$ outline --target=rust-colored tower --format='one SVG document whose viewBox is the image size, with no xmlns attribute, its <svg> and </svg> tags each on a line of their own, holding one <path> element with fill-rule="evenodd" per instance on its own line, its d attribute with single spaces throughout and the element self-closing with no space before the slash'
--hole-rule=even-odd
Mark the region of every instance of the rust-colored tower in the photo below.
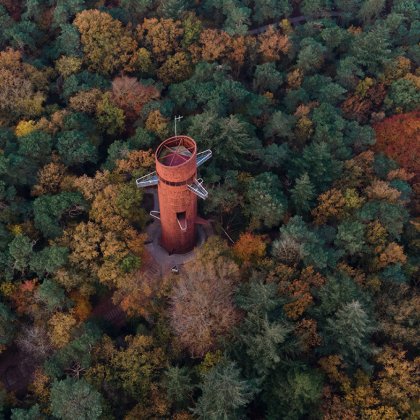
<svg viewBox="0 0 420 420">
<path fill-rule="evenodd" d="M 160 145 L 156 152 L 156 171 L 159 179 L 158 186 L 158 193 L 160 210 L 161 230 L 161 245 L 170 253 L 186 253 L 194 247 L 196 235 L 197 197 L 187 186 L 194 183 L 197 173 L 197 164 L 196 159 L 197 149 L 195 141 L 188 137 L 180 136 L 167 139 Z"/>
<path fill-rule="evenodd" d="M 156 151 L 155 157 L 156 161 L 156 172 L 145 176 L 136 181 L 138 187 L 146 187 L 158 185 L 159 212 L 154 211 L 150 214 L 161 221 L 161 236 L 160 243 L 170 254 L 175 253 L 180 254 L 190 251 L 194 246 L 196 241 L 197 205 L 197 196 L 204 199 L 209 195 L 202 185 L 202 180 L 197 178 L 197 167 L 212 156 L 210 150 L 198 153 L 195 141 L 187 136 L 174 136 L 162 142 Z"/>
</svg>

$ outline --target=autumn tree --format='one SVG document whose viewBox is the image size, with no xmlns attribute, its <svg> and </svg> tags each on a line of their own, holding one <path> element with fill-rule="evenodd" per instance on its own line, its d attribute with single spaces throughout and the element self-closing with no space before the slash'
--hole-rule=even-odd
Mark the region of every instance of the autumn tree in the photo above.
<svg viewBox="0 0 420 420">
<path fill-rule="evenodd" d="M 61 184 L 64 179 L 66 171 L 65 165 L 59 162 L 51 162 L 42 167 L 38 172 L 37 182 L 34 186 L 32 190 L 32 195 L 37 196 L 45 194 L 55 194 L 59 192 L 61 187 Z"/>
<path fill-rule="evenodd" d="M 353 377 L 349 377 L 344 368 L 344 364 L 341 358 L 335 355 L 321 358 L 319 362 L 322 369 L 328 376 L 331 382 L 338 385 L 344 393 L 343 400 L 337 395 L 329 399 L 328 403 L 334 405 L 329 410 L 334 409 L 347 414 L 351 418 L 365 417 L 370 418 L 386 418 L 395 419 L 400 417 L 416 415 L 416 405 L 418 398 L 414 397 L 418 392 L 418 387 L 415 380 L 418 370 L 418 359 L 410 360 L 406 357 L 406 352 L 386 346 L 375 359 L 381 364 L 376 375 L 369 375 L 361 370 L 356 371 Z"/>
<path fill-rule="evenodd" d="M 203 60 L 208 61 L 216 61 L 221 59 L 225 57 L 229 46 L 231 41 L 231 37 L 226 32 L 214 29 L 205 29 L 200 33 L 201 55 Z"/>
<path fill-rule="evenodd" d="M 58 72 L 65 78 L 69 76 L 78 72 L 81 68 L 83 63 L 81 59 L 77 57 L 67 56 L 62 56 L 61 58 L 56 61 L 55 65 Z"/>
<path fill-rule="evenodd" d="M 169 119 L 162 115 L 161 111 L 157 109 L 150 112 L 146 120 L 145 125 L 146 129 L 150 131 L 155 134 L 162 139 L 168 136 L 169 132 Z"/>
<path fill-rule="evenodd" d="M 99 225 L 92 222 L 84 223 L 82 222 L 70 231 L 65 231 L 65 237 L 66 241 L 69 245 L 71 252 L 69 259 L 71 263 L 72 263 L 83 269 L 89 270 L 92 273 L 96 273 L 98 269 L 97 262 L 100 255 L 100 250 L 99 246 L 103 239 L 103 233 Z"/>
<path fill-rule="evenodd" d="M 169 19 L 162 19 L 153 18 L 149 19 L 144 19 L 143 23 L 138 26 L 137 30 L 140 42 L 144 45 L 151 51 L 155 59 L 159 63 L 165 61 L 168 55 L 172 55 L 178 51 L 184 30 L 180 21 Z"/>
<path fill-rule="evenodd" d="M 130 35 L 119 20 L 113 19 L 108 13 L 97 10 L 85 10 L 77 14 L 73 23 L 77 28 L 81 35 L 81 41 L 83 46 L 84 58 L 90 69 L 97 71 L 106 75 L 111 74 L 118 70 L 127 69 L 134 65 L 136 59 L 137 43 Z"/>
<path fill-rule="evenodd" d="M 7 120 L 23 117 L 30 117 L 40 115 L 43 109 L 43 104 L 46 97 L 44 91 L 48 82 L 47 74 L 41 72 L 31 65 L 23 62 L 21 53 L 11 49 L 0 52 L 0 115 Z"/>
<path fill-rule="evenodd" d="M 113 102 L 111 93 L 106 92 L 102 97 L 97 103 L 96 108 L 96 116 L 98 125 L 102 131 L 110 135 L 120 134 L 125 128 L 125 116 L 123 110 L 116 106 Z"/>
<path fill-rule="evenodd" d="M 280 58 L 282 54 L 287 54 L 290 48 L 290 44 L 289 39 L 287 35 L 282 35 L 279 30 L 275 29 L 274 26 L 270 26 L 269 28 L 258 36 L 258 52 L 261 56 L 262 62 L 274 62 L 281 59 Z"/>
<path fill-rule="evenodd" d="M 81 223 L 72 230 L 66 231 L 65 242 L 70 248 L 69 260 L 77 265 L 86 274 L 80 273 L 75 277 L 75 272 L 59 272 L 60 280 L 71 287 L 71 278 L 79 278 L 76 283 L 83 282 L 87 274 L 91 282 L 93 273 L 104 284 L 120 288 L 121 293 L 126 287 L 134 271 L 140 267 L 143 250 L 144 235 L 140 234 L 131 224 L 131 222 L 142 225 L 145 221 L 144 212 L 139 211 L 142 194 L 134 185 L 121 183 L 110 183 L 109 173 L 98 172 L 94 178 L 84 176 L 75 180 L 75 185 L 91 203 L 88 223 Z M 136 155 L 135 168 L 141 168 L 141 160 L 151 156 L 146 152 L 132 152 Z M 120 161 L 122 171 L 128 162 Z"/>
<path fill-rule="evenodd" d="M 250 233 L 242 233 L 235 244 L 233 250 L 235 255 L 243 262 L 257 262 L 262 259 L 265 254 L 266 244 L 264 240 L 261 236 Z"/>
<path fill-rule="evenodd" d="M 355 420 L 420 418 L 417 383 L 419 334 L 418 255 L 420 222 L 415 219 L 420 191 L 418 157 L 420 83 L 417 2 L 411 0 L 0 0 L 0 353 L 0 374 L 5 386 L 0 385 L 0 419 L 164 419 L 315 418 Z M 199 208 L 216 232 L 194 251 L 194 259 L 180 268 L 178 276 L 167 272 L 169 265 L 151 256 L 146 233 L 154 230 L 146 210 L 151 198 L 134 180 L 155 170 L 155 147 L 172 133 L 174 115 L 184 116 L 177 130 L 196 139 L 198 150 L 212 149 L 212 159 L 198 169 L 210 192 Z M 9 363 L 27 369 L 28 377 L 12 384 Z"/>
<path fill-rule="evenodd" d="M 356 87 L 354 94 L 348 96 L 346 100 L 340 105 L 345 115 L 349 118 L 353 118 L 360 122 L 365 123 L 367 122 L 369 117 L 382 103 L 385 98 L 386 92 L 385 87 L 382 83 L 378 83 L 370 78 L 365 78 L 364 80 L 360 81 Z"/>
<path fill-rule="evenodd" d="M 280 295 L 289 297 L 289 301 L 283 307 L 286 315 L 292 319 L 299 319 L 310 307 L 313 303 L 316 290 L 317 289 L 324 284 L 325 280 L 320 274 L 314 271 L 313 267 L 309 266 L 301 271 L 299 278 L 289 280 L 283 275 L 278 282 L 278 291 Z"/>
<path fill-rule="evenodd" d="M 232 262 L 221 257 L 214 261 L 195 261 L 175 285 L 171 295 L 171 307 L 170 312 L 171 324 L 180 343 L 186 349 L 194 356 L 202 356 L 217 345 L 217 340 L 230 332 L 238 319 L 238 314 L 233 304 L 233 287 L 238 279 L 238 267 Z"/>
<path fill-rule="evenodd" d="M 16 125 L 15 132 L 16 136 L 18 137 L 22 137 L 27 135 L 37 130 L 37 124 L 32 120 L 25 121 L 27 120 L 22 120 Z"/>
<path fill-rule="evenodd" d="M 410 417 L 416 413 L 416 406 L 420 389 L 416 379 L 419 373 L 420 366 L 419 365 L 420 361 L 418 357 L 412 361 L 408 359 L 406 351 L 397 350 L 387 346 L 384 350 L 378 357 L 378 361 L 384 366 L 383 370 L 379 372 L 379 377 L 376 384 L 378 388 L 381 399 L 390 406 L 396 408 L 401 415 L 406 415 Z"/>
<path fill-rule="evenodd" d="M 136 119 L 139 115 L 144 105 L 150 101 L 159 98 L 159 92 L 155 87 L 150 85 L 148 86 L 141 84 L 135 77 L 119 76 L 114 79 L 112 83 L 112 100 L 119 108 L 123 110 L 127 119 L 131 121 Z"/>
<path fill-rule="evenodd" d="M 410 172 L 415 173 L 419 177 L 420 169 L 418 162 L 420 161 L 420 145 L 418 141 L 418 137 L 420 132 L 420 125 L 419 120 L 420 114 L 417 110 L 406 114 L 392 116 L 374 125 L 377 140 L 375 147 L 376 150 L 384 153 L 391 158 L 395 160 L 404 168 Z"/>
<path fill-rule="evenodd" d="M 331 189 L 322 194 L 318 198 L 318 205 L 312 212 L 316 223 L 320 225 L 324 223 L 328 220 L 333 220 L 333 221 L 342 219 L 346 214 L 349 209 L 347 203 L 346 197 L 340 190 L 336 189 Z M 362 206 L 360 205 L 364 202 L 360 199 L 356 200 L 357 206 L 356 208 Z M 350 195 L 354 193 L 351 190 L 344 192 Z M 357 194 L 355 190 L 354 194 Z"/>
<path fill-rule="evenodd" d="M 49 333 L 51 341 L 54 346 L 58 348 L 62 348 L 70 341 L 72 328 L 76 325 L 76 319 L 72 315 L 64 313 L 58 312 L 51 317 L 48 323 L 49 325 L 50 331 Z"/>
<path fill-rule="evenodd" d="M 157 74 L 160 79 L 167 85 L 178 82 L 188 79 L 192 72 L 191 69 L 191 63 L 189 57 L 183 52 L 176 52 L 173 56 L 169 56 L 162 66 L 158 69 Z"/>
<path fill-rule="evenodd" d="M 165 356 L 163 350 L 155 345 L 153 338 L 149 336 L 139 335 L 134 336 L 126 336 L 125 341 L 126 344 L 125 348 L 116 348 L 111 339 L 105 336 L 93 350 L 94 365 L 87 372 L 88 381 L 99 387 L 109 383 L 119 394 L 114 397 L 121 400 L 121 396 L 128 396 L 132 398 L 136 401 L 147 401 L 147 398 L 151 396 L 152 386 L 154 379 L 165 363 Z"/>
<path fill-rule="evenodd" d="M 71 310 L 78 323 L 83 322 L 87 320 L 91 314 L 92 310 L 92 306 L 89 300 L 89 298 L 74 290 L 70 295 L 71 300 L 73 301 L 75 306 Z"/>
<path fill-rule="evenodd" d="M 94 114 L 96 110 L 98 102 L 102 99 L 102 93 L 98 88 L 94 88 L 87 90 L 82 90 L 76 93 L 70 97 L 69 102 L 70 108 L 78 112 L 83 112 L 89 114 Z"/>
<path fill-rule="evenodd" d="M 420 297 L 418 293 L 413 293 L 409 287 L 405 285 L 399 285 L 391 288 L 379 297 L 376 304 L 379 327 L 382 332 L 394 342 L 402 343 L 407 347 L 417 347 L 420 343 L 420 339 L 415 332 L 420 324 L 420 317 L 415 309 L 420 301 Z"/>
</svg>

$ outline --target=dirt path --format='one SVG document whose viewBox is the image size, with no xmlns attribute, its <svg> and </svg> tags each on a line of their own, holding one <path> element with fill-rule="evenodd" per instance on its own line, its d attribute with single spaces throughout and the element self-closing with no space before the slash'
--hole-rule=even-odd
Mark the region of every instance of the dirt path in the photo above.
<svg viewBox="0 0 420 420">
<path fill-rule="evenodd" d="M 293 25 L 297 25 L 310 20 L 320 19 L 334 17 L 338 17 L 342 16 L 342 12 L 325 12 L 324 15 L 317 18 L 305 16 L 303 15 L 290 18 L 287 20 Z M 247 34 L 252 35 L 256 35 L 266 31 L 270 26 L 275 26 L 275 27 L 279 25 L 279 23 L 275 23 L 271 24 L 265 25 L 247 31 Z"/>
</svg>

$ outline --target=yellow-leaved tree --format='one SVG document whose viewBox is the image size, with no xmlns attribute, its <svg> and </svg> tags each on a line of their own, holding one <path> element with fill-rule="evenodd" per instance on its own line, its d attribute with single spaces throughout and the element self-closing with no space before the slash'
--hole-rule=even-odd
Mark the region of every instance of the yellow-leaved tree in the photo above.
<svg viewBox="0 0 420 420">
<path fill-rule="evenodd" d="M 77 15 L 73 23 L 77 28 L 81 34 L 81 40 L 83 47 L 85 61 L 91 70 L 104 74 L 111 74 L 122 69 L 126 70 L 133 69 L 137 59 L 138 46 L 136 41 L 122 24 L 119 20 L 114 19 L 107 13 L 96 10 L 84 10 Z"/>
</svg>

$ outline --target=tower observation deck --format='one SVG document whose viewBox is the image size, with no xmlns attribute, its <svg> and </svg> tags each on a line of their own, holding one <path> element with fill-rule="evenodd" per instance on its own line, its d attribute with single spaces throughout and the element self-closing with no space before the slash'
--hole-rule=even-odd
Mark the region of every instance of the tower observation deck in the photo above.
<svg viewBox="0 0 420 420">
<path fill-rule="evenodd" d="M 197 197 L 206 199 L 208 195 L 202 180 L 197 178 L 197 167 L 209 159 L 213 155 L 209 149 L 198 154 L 195 141 L 187 136 L 174 136 L 161 143 L 155 152 L 156 171 L 136 180 L 137 186 L 143 188 L 158 185 L 159 212 L 152 211 L 151 215 L 161 221 L 161 236 L 160 243 L 170 254 L 174 253 L 181 254 L 189 251 L 194 247 L 196 239 L 197 209 Z"/>
</svg>

